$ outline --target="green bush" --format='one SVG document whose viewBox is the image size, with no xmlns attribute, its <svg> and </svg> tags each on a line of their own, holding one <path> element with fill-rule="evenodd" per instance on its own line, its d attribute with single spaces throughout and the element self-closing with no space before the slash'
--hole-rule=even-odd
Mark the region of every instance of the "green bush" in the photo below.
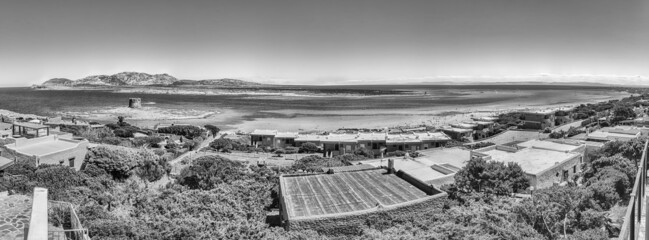
<svg viewBox="0 0 649 240">
<path fill-rule="evenodd" d="M 314 143 L 308 142 L 304 143 L 300 146 L 299 152 L 304 153 L 314 153 L 319 151 L 319 147 Z"/>
<path fill-rule="evenodd" d="M 176 135 L 183 136 L 190 139 L 201 136 L 203 134 L 204 130 L 196 126 L 188 125 L 176 125 L 174 126 L 159 128 L 158 131 L 159 133 L 172 134 Z"/>
<path fill-rule="evenodd" d="M 133 149 L 124 147 L 105 145 L 101 145 L 89 150 L 85 160 L 88 165 L 93 165 L 105 171 L 117 180 L 123 180 L 135 173 L 138 167 L 142 167 L 147 168 L 141 171 L 149 174 L 152 168 L 157 169 L 164 169 L 168 168 L 166 161 L 162 156 L 158 156 L 152 151 L 145 149 Z M 157 175 L 155 175 L 150 177 L 146 175 L 145 179 L 159 179 Z"/>
</svg>

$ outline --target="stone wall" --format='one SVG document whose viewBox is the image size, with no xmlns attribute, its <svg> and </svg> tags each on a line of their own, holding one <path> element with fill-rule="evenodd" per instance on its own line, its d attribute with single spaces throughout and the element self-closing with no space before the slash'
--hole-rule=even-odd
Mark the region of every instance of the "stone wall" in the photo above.
<svg viewBox="0 0 649 240">
<path fill-rule="evenodd" d="M 436 195 L 427 197 L 419 200 L 407 203 L 383 207 L 378 207 L 369 211 L 366 211 L 337 216 L 319 217 L 303 219 L 290 220 L 286 222 L 285 227 L 288 230 L 313 230 L 325 235 L 331 236 L 350 235 L 359 234 L 365 225 L 368 218 L 385 216 L 386 215 L 397 218 L 403 218 L 416 215 L 423 209 L 432 208 L 441 209 L 445 203 L 447 193 L 441 193 Z"/>
<path fill-rule="evenodd" d="M 546 188 L 552 186 L 555 182 L 558 183 L 562 182 L 564 170 L 567 170 L 568 174 L 567 181 L 571 181 L 574 176 L 581 171 L 581 167 L 580 160 L 582 156 L 578 154 L 578 156 L 572 158 L 555 165 L 549 169 L 542 172 L 536 174 L 534 178 L 534 182 L 530 181 L 530 185 L 535 184 L 537 189 Z"/>
</svg>

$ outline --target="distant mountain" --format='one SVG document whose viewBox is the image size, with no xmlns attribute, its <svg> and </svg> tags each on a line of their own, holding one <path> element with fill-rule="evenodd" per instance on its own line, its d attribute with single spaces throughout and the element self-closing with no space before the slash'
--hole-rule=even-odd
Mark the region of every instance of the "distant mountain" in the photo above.
<svg viewBox="0 0 649 240">
<path fill-rule="evenodd" d="M 229 79 L 225 78 L 227 79 L 219 79 L 197 80 L 198 81 L 190 80 L 181 80 L 174 83 L 174 85 L 205 85 L 214 86 L 231 87 L 254 86 L 261 86 L 262 84 L 254 82 L 245 81 L 236 79 Z"/>
<path fill-rule="evenodd" d="M 167 74 L 157 74 L 153 75 L 145 73 L 133 72 L 123 72 L 111 75 L 95 75 L 76 80 L 72 80 L 63 78 L 54 78 L 46 81 L 39 87 L 54 87 L 99 86 L 205 86 L 207 85 L 217 87 L 233 87 L 258 86 L 262 84 L 234 79 L 220 79 L 200 80 L 196 81 L 192 80 L 179 80 L 176 78 Z"/>
</svg>

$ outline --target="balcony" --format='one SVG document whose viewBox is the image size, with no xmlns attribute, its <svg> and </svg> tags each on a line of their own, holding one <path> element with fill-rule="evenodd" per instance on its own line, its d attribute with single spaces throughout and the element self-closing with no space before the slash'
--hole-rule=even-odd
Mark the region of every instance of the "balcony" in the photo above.
<svg viewBox="0 0 649 240">
<path fill-rule="evenodd" d="M 24 240 L 90 240 L 88 234 L 88 230 L 83 227 L 76 213 L 72 204 L 67 202 L 51 201 L 47 201 L 47 189 L 43 188 L 35 188 L 32 203 L 31 215 L 29 223 L 29 227 L 25 227 L 24 232 Z"/>
</svg>

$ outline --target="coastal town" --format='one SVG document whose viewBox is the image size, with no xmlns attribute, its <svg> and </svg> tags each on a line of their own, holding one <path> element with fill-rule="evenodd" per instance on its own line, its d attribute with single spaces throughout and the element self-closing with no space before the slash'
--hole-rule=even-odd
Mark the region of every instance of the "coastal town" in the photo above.
<svg viewBox="0 0 649 240">
<path fill-rule="evenodd" d="M 150 129 L 133 126 L 122 116 L 114 123 L 103 124 L 83 119 L 40 116 L 3 111 L 0 126 L 0 183 L 3 203 L 11 210 L 0 213 L 0 230 L 7 239 L 20 239 L 43 234 L 59 239 L 89 239 L 113 233 L 106 231 L 96 232 L 100 226 L 74 210 L 89 202 L 76 200 L 68 194 L 81 183 L 64 180 L 67 174 L 89 177 L 98 174 L 118 182 L 126 181 L 145 191 L 158 191 L 178 185 L 194 189 L 203 189 L 218 177 L 221 181 L 238 176 L 231 168 L 267 175 L 264 184 L 276 184 L 271 203 L 256 211 L 265 216 L 263 224 L 302 234 L 313 233 L 323 237 L 352 236 L 362 232 L 368 219 L 388 215 L 393 219 L 406 218 L 426 209 L 438 211 L 448 207 L 449 202 L 479 194 L 499 196 L 518 202 L 535 199 L 535 192 L 556 191 L 564 188 L 594 191 L 593 200 L 602 201 L 595 210 L 610 222 L 605 225 L 609 236 L 626 237 L 645 233 L 634 221 L 644 221 L 644 215 L 632 213 L 643 204 L 644 196 L 636 193 L 640 179 L 632 174 L 616 182 L 603 178 L 619 195 L 598 197 L 602 188 L 591 190 L 594 181 L 598 171 L 630 161 L 638 167 L 637 174 L 646 174 L 646 141 L 649 134 L 649 95 L 644 94 L 611 101 L 552 109 L 503 113 L 499 115 L 474 117 L 470 120 L 442 126 L 399 127 L 376 129 L 356 129 L 344 128 L 327 131 L 318 130 L 294 132 L 260 129 L 249 132 L 223 130 L 213 125 L 198 126 L 184 123 L 158 124 Z M 128 108 L 141 108 L 141 98 L 130 98 Z M 62 208 L 55 211 L 47 206 L 67 199 Z M 51 215 L 72 214 L 74 218 L 56 219 Z M 93 202 L 99 206 L 112 203 Z M 608 151 L 620 151 L 621 156 Z M 624 160 L 614 160 L 618 155 Z"/>
<path fill-rule="evenodd" d="M 189 0 L 185 1 L 123 0 L 97 1 L 89 0 L 23 1 L 0 1 L 0 240 L 649 240 L 649 48 L 649 1 L 593 0 L 547 1 L 533 0 L 356 0 L 334 1 L 312 0 Z"/>
</svg>

